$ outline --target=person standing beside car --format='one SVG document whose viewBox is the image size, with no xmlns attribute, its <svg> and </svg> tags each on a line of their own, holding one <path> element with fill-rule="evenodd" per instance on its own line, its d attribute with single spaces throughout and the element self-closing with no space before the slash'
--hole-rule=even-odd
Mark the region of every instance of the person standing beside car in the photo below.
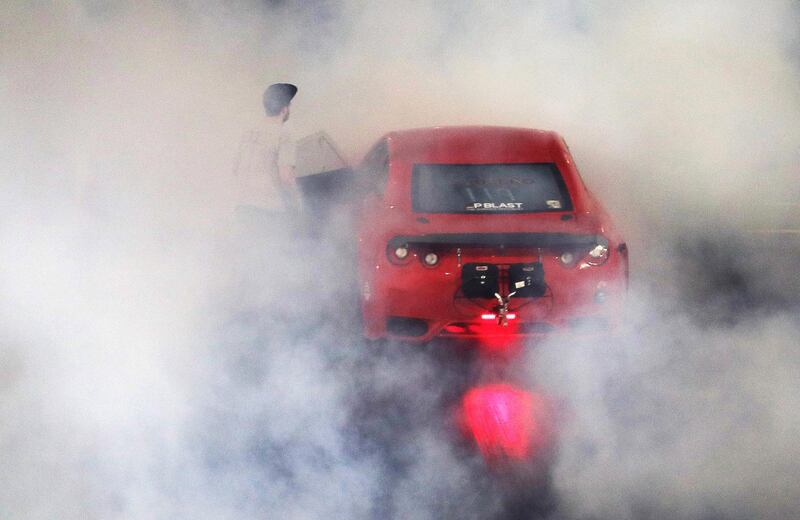
<svg viewBox="0 0 800 520">
<path fill-rule="evenodd" d="M 297 86 L 286 83 L 276 83 L 268 86 L 263 95 L 263 105 L 266 116 L 259 128 L 246 134 L 241 144 L 234 172 L 237 179 L 239 191 L 236 210 L 237 217 L 249 225 L 269 225 L 270 221 L 278 221 L 300 210 L 301 199 L 295 180 L 295 168 L 296 158 L 295 143 L 287 131 L 285 124 L 289 118 L 291 102 L 298 90 Z"/>
<path fill-rule="evenodd" d="M 222 257 L 231 269 L 234 299 L 243 309 L 266 305 L 277 312 L 284 308 L 278 299 L 298 291 L 299 281 L 293 277 L 271 276 L 269 271 L 284 272 L 289 268 L 289 262 L 297 258 L 298 238 L 303 232 L 299 217 L 300 197 L 295 181 L 295 143 L 285 126 L 290 114 L 290 105 L 298 90 L 296 86 L 288 83 L 275 83 L 267 87 L 262 98 L 265 116 L 256 128 L 246 133 L 241 141 L 233 173 L 237 190 L 231 240 L 225 243 Z"/>
</svg>

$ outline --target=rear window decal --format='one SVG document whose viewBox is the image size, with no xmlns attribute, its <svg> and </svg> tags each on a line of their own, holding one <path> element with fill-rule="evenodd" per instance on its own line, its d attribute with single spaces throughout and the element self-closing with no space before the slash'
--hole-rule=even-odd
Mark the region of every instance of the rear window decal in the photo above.
<svg viewBox="0 0 800 520">
<path fill-rule="evenodd" d="M 562 205 L 560 200 L 547 200 L 546 203 L 547 207 L 551 209 L 560 209 Z"/>
<path fill-rule="evenodd" d="M 465 209 L 469 211 L 494 210 L 523 210 L 523 203 L 517 202 L 502 203 L 486 202 L 477 202 L 467 205 Z"/>
</svg>

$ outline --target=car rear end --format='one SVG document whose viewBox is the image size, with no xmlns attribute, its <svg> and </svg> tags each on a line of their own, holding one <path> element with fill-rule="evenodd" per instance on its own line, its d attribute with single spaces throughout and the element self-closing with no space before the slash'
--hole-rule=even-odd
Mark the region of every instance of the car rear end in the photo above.
<svg viewBox="0 0 800 520">
<path fill-rule="evenodd" d="M 521 129 L 471 127 L 419 130 L 389 136 L 389 180 L 381 200 L 373 203 L 362 224 L 360 259 L 362 306 L 367 337 L 425 341 L 434 337 L 477 338 L 484 340 L 543 336 L 558 330 L 587 331 L 607 330 L 618 322 L 627 282 L 627 249 L 601 206 L 584 187 L 564 142 L 556 133 Z"/>
</svg>

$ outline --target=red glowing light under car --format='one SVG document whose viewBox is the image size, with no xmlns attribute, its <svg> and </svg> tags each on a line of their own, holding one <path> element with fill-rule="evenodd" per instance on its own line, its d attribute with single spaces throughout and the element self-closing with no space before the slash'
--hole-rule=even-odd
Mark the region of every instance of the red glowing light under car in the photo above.
<svg viewBox="0 0 800 520">
<path fill-rule="evenodd" d="M 543 396 L 531 393 L 506 383 L 501 383 L 474 388 L 466 393 L 462 401 L 463 420 L 466 433 L 473 438 L 484 458 L 490 461 L 500 459 L 525 459 L 534 455 L 548 441 L 550 429 L 546 405 Z"/>
</svg>

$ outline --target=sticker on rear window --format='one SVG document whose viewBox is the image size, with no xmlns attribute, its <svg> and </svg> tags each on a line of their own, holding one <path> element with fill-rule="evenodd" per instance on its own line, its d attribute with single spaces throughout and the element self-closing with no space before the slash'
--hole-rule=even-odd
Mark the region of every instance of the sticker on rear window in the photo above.
<svg viewBox="0 0 800 520">
<path fill-rule="evenodd" d="M 466 210 L 470 211 L 513 210 L 523 210 L 523 203 L 519 202 L 498 203 L 492 202 L 476 202 L 466 206 Z"/>
<path fill-rule="evenodd" d="M 560 211 L 572 209 L 569 193 L 559 170 L 554 163 L 494 163 L 490 164 L 414 164 L 412 172 L 412 198 L 414 211 L 426 213 L 510 213 Z"/>
</svg>

